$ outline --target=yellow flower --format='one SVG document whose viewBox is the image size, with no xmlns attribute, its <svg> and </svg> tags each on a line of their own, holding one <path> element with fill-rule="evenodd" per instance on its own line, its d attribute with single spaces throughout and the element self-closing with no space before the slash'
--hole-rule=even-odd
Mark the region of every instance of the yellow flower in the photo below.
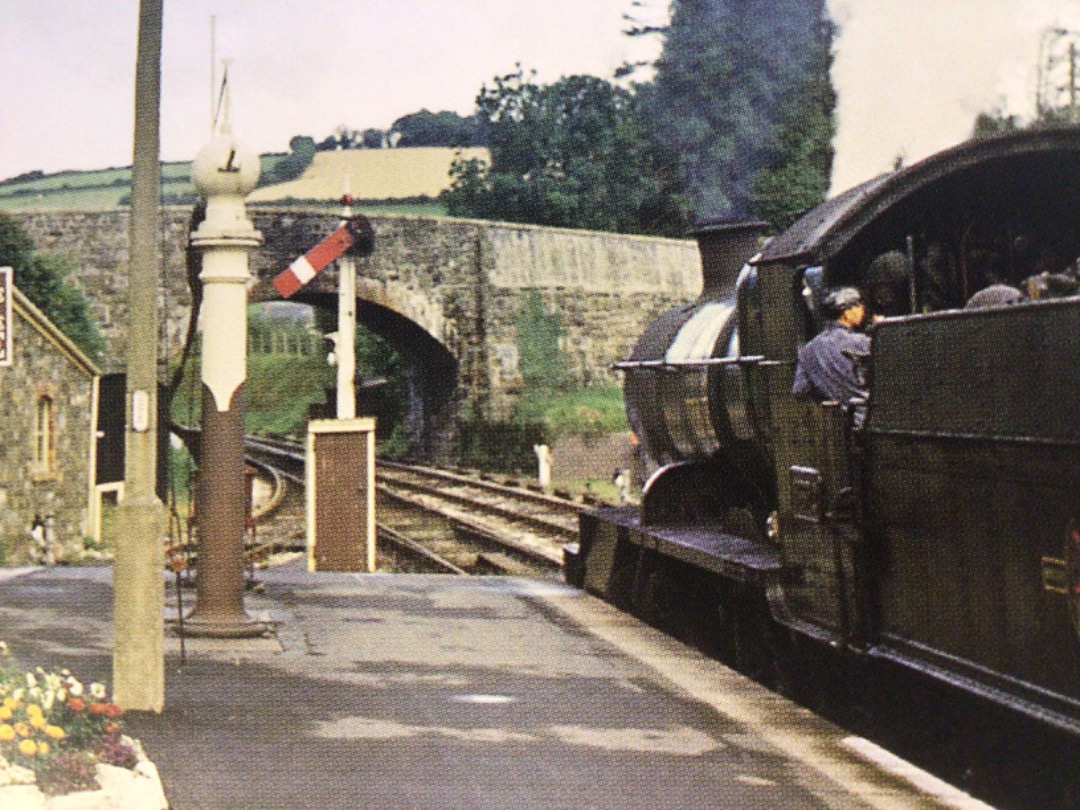
<svg viewBox="0 0 1080 810">
<path fill-rule="evenodd" d="M 44 717 L 39 714 L 29 716 L 29 723 L 31 727 L 37 730 L 43 730 L 46 726 L 46 721 Z"/>
<path fill-rule="evenodd" d="M 38 745 L 34 740 L 28 739 L 24 739 L 19 744 L 18 749 L 20 753 L 26 756 L 35 756 L 38 752 Z"/>
<path fill-rule="evenodd" d="M 3 702 L 3 707 L 8 709 L 13 710 L 19 706 L 19 701 L 12 697 L 6 697 Z"/>
<path fill-rule="evenodd" d="M 11 709 L 5 706 L 0 706 L 0 720 L 9 720 L 12 718 L 13 714 Z"/>
<path fill-rule="evenodd" d="M 9 742 L 15 739 L 16 732 L 12 725 L 6 724 L 0 724 L 0 741 L 5 742 Z"/>
<path fill-rule="evenodd" d="M 31 733 L 30 727 L 26 723 L 22 722 L 19 722 L 14 725 L 14 729 L 19 736 L 24 737 L 29 737 Z"/>
<path fill-rule="evenodd" d="M 26 708 L 26 712 L 27 716 L 31 718 L 35 717 L 39 717 L 43 716 L 43 711 L 41 706 L 37 704 L 29 704 Z"/>
<path fill-rule="evenodd" d="M 38 744 L 38 754 L 45 755 L 49 753 L 50 749 L 49 743 L 45 741 L 40 741 Z"/>
<path fill-rule="evenodd" d="M 48 725 L 43 729 L 46 735 L 56 740 L 61 740 L 65 738 L 66 734 L 65 730 L 61 727 L 53 725 Z"/>
</svg>

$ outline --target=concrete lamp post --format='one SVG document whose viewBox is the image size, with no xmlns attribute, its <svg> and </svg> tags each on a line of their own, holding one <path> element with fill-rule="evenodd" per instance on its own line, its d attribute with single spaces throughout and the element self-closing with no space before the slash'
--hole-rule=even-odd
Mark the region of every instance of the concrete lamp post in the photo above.
<svg viewBox="0 0 1080 810">
<path fill-rule="evenodd" d="M 243 200 L 257 184 L 260 169 L 258 154 L 236 140 L 227 127 L 196 156 L 191 173 L 196 190 L 206 201 L 206 218 L 191 236 L 190 246 L 203 252 L 200 279 L 203 283 L 201 372 L 202 386 L 202 408 L 196 512 L 199 543 L 196 607 L 184 622 L 185 633 L 192 636 L 245 637 L 261 635 L 267 628 L 247 615 L 243 605 L 244 592 L 245 470 L 243 451 L 246 363 L 248 252 L 263 241 L 246 214 Z"/>
</svg>

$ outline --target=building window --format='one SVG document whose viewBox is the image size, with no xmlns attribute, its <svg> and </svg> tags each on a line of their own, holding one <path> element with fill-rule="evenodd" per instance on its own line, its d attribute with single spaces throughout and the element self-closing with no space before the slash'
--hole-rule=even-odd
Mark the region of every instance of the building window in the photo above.
<svg viewBox="0 0 1080 810">
<path fill-rule="evenodd" d="M 52 398 L 47 396 L 43 396 L 38 399 L 35 414 L 33 441 L 33 467 L 40 472 L 47 472 L 51 470 L 52 466 L 54 433 L 53 429 L 54 405 Z"/>
</svg>

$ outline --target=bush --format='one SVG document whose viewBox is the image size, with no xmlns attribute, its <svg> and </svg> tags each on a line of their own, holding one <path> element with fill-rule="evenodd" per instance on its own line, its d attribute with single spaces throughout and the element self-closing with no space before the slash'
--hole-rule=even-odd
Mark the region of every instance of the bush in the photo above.
<svg viewBox="0 0 1080 810">
<path fill-rule="evenodd" d="M 618 386 L 611 385 L 586 388 L 559 394 L 542 394 L 526 389 L 514 419 L 519 423 L 541 423 L 546 433 L 554 439 L 559 436 L 576 435 L 587 437 L 623 432 L 628 429 L 622 392 Z"/>
<path fill-rule="evenodd" d="M 505 473 L 525 473 L 535 469 L 536 462 L 533 445 L 548 443 L 546 431 L 541 423 L 488 422 L 480 420 L 460 423 L 461 463 L 467 467 Z"/>
</svg>

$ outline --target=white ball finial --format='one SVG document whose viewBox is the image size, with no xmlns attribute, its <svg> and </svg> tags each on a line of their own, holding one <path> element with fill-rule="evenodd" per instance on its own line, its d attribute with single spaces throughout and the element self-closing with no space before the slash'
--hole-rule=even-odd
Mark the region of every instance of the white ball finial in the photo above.
<svg viewBox="0 0 1080 810">
<path fill-rule="evenodd" d="M 261 167 L 259 157 L 254 151 L 230 134 L 224 133 L 217 136 L 201 149 L 192 164 L 192 182 L 199 195 L 207 199 L 217 195 L 245 196 L 255 188 L 258 182 Z"/>
</svg>

